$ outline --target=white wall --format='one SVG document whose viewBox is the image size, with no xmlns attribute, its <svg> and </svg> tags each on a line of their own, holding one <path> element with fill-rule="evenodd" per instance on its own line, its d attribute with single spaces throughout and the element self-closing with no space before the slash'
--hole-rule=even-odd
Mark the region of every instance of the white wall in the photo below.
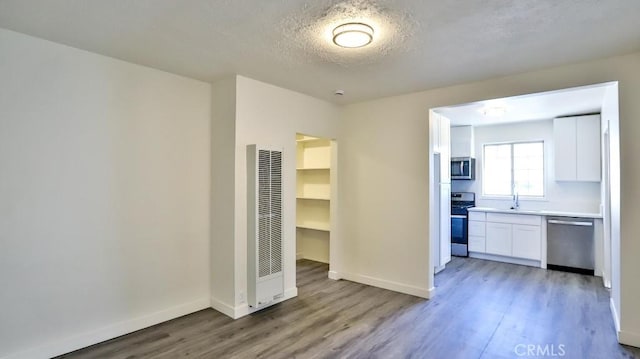
<svg viewBox="0 0 640 359">
<path fill-rule="evenodd" d="M 210 85 L 0 29 L 0 229 L 0 357 L 49 357 L 88 345 L 209 306 L 209 257 Z"/>
<path fill-rule="evenodd" d="M 344 261 L 341 276 L 357 281 L 424 297 L 428 296 L 433 284 L 428 282 L 429 264 L 429 193 L 428 161 L 429 143 L 428 103 L 419 100 L 418 94 L 388 98 L 345 107 L 340 129 L 341 143 L 338 158 L 340 194 L 341 231 Z"/>
<path fill-rule="evenodd" d="M 610 134 L 610 197 L 611 207 L 609 227 L 611 260 L 610 270 L 612 311 L 615 317 L 616 330 L 620 331 L 621 289 L 621 260 L 624 255 L 621 251 L 621 213 L 620 209 L 621 193 L 620 189 L 621 173 L 620 140 L 620 122 L 615 120 L 620 117 L 619 106 L 619 88 L 615 86 L 606 90 L 602 110 L 602 120 L 608 122 Z M 626 332 L 636 333 L 635 338 L 622 338 L 625 342 L 640 347 L 640 340 L 637 336 L 640 329 L 627 329 Z M 626 310 L 637 311 L 637 300 L 632 298 L 629 304 L 629 309 L 624 308 L 627 315 Z M 638 326 L 630 328 L 640 328 L 640 313 L 636 313 Z M 631 293 L 640 293 L 640 288 L 636 287 L 636 292 L 632 284 Z M 635 254 L 639 253 L 640 248 L 636 248 Z M 635 274 L 625 274 L 633 278 Z M 605 259 L 605 270 L 608 270 Z M 633 216 L 628 220 L 633 222 Z M 624 154 L 627 158 L 630 154 Z M 605 255 L 608 254 L 605 248 Z M 628 282 L 624 282 L 625 287 Z"/>
<path fill-rule="evenodd" d="M 363 277 L 374 277 L 379 281 L 393 282 L 406 290 L 415 287 L 426 292 L 432 285 L 428 273 L 429 262 L 428 185 L 428 109 L 444 106 L 496 98 L 540 92 L 619 80 L 620 90 L 620 179 L 612 178 L 612 192 L 619 192 L 611 197 L 613 206 L 620 205 L 620 281 L 621 285 L 619 313 L 621 318 L 620 340 L 640 347 L 640 308 L 636 305 L 640 294 L 640 281 L 636 280 L 640 267 L 640 241 L 636 240 L 640 225 L 636 218 L 640 216 L 640 162 L 634 159 L 640 151 L 640 141 L 636 140 L 640 133 L 640 103 L 636 100 L 640 89 L 640 52 L 634 54 L 472 83 L 387 98 L 346 106 L 340 134 L 342 141 L 339 157 L 341 195 L 340 206 L 344 243 L 345 269 Z M 617 187 L 616 180 L 620 181 L 621 187 Z"/>
<path fill-rule="evenodd" d="M 235 265 L 235 229 L 234 225 L 235 189 L 235 166 L 236 78 L 233 76 L 226 79 L 221 80 L 212 85 L 212 96 L 211 100 L 212 122 L 211 140 L 213 144 L 211 154 L 211 240 L 211 299 L 213 307 L 227 313 L 233 312 L 235 296 L 235 285 L 233 269 Z"/>
<path fill-rule="evenodd" d="M 540 120 L 515 123 L 474 127 L 475 136 L 476 172 L 476 181 L 466 181 L 456 180 L 452 181 L 452 191 L 466 191 L 475 192 L 478 206 L 498 208 L 510 208 L 513 202 L 509 199 L 503 200 L 482 196 L 483 170 L 483 145 L 491 143 L 526 141 L 544 141 L 545 185 L 545 197 L 544 201 L 533 199 L 529 200 L 525 197 L 520 197 L 521 208 L 533 210 L 542 209 L 575 212 L 600 213 L 600 182 L 555 182 L 555 166 L 553 132 L 553 120 Z"/>
<path fill-rule="evenodd" d="M 282 148 L 283 153 L 284 257 L 285 299 L 297 295 L 296 278 L 296 235 L 295 231 L 296 197 L 296 133 L 303 133 L 326 138 L 337 138 L 337 122 L 339 118 L 339 108 L 330 103 L 288 90 L 240 76 L 235 76 L 236 95 L 235 142 L 235 167 L 233 175 L 235 183 L 234 205 L 226 210 L 234 210 L 234 266 L 226 268 L 227 275 L 234 278 L 234 292 L 230 308 L 213 307 L 235 318 L 248 314 L 249 309 L 246 303 L 247 283 L 247 202 L 246 179 L 246 147 L 250 144 L 259 144 Z"/>
</svg>

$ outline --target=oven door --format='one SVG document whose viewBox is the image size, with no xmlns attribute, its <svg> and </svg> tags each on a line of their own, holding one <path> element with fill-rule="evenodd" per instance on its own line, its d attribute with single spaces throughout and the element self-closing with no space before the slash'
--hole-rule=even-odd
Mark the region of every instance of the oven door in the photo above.
<svg viewBox="0 0 640 359">
<path fill-rule="evenodd" d="M 455 256 L 459 256 L 468 257 L 468 224 L 466 215 L 451 215 L 451 254 Z"/>
</svg>

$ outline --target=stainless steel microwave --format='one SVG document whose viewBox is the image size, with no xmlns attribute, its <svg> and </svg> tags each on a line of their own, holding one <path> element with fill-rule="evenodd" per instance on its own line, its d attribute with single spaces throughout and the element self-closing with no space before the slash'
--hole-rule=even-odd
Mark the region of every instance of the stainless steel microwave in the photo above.
<svg viewBox="0 0 640 359">
<path fill-rule="evenodd" d="M 456 158 L 451 158 L 451 180 L 475 180 L 475 159 L 470 157 L 458 157 Z"/>
</svg>

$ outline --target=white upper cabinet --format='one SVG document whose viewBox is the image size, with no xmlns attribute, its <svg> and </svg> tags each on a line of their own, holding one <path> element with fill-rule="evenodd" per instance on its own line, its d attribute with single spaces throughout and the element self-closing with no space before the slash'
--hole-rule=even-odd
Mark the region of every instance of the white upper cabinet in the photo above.
<svg viewBox="0 0 640 359">
<path fill-rule="evenodd" d="M 554 119 L 554 125 L 555 179 L 558 181 L 578 181 L 597 182 L 601 181 L 601 163 L 600 156 L 601 128 L 599 115 L 588 115 L 584 116 L 578 116 L 558 118 Z"/>
<path fill-rule="evenodd" d="M 575 118 L 556 118 L 554 121 L 553 130 L 555 161 L 555 179 L 558 181 L 576 181 L 576 159 L 577 155 L 576 138 L 576 123 Z"/>
<path fill-rule="evenodd" d="M 451 151 L 451 158 L 462 157 L 474 157 L 474 134 L 472 126 L 458 126 L 454 127 L 451 127 L 450 131 Z"/>
<path fill-rule="evenodd" d="M 576 146 L 577 150 L 576 169 L 576 179 L 580 181 L 584 181 L 601 182 L 601 123 L 599 115 L 579 117 L 576 121 Z"/>
<path fill-rule="evenodd" d="M 440 142 L 441 164 L 441 182 L 446 183 L 450 183 L 451 179 L 450 154 L 450 120 L 444 116 L 440 116 L 441 127 L 440 130 Z"/>
<path fill-rule="evenodd" d="M 435 112 L 431 112 L 430 121 L 431 147 L 434 153 L 440 153 L 440 181 L 443 183 L 450 183 L 450 120 L 447 118 Z"/>
</svg>

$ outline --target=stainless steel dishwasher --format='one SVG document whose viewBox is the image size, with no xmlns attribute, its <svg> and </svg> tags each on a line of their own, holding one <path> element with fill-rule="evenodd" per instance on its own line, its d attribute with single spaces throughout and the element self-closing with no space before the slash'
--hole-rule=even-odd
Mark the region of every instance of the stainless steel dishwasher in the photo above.
<svg viewBox="0 0 640 359">
<path fill-rule="evenodd" d="M 547 268 L 584 274 L 594 275 L 594 265 L 595 261 L 594 250 L 594 232 L 593 219 L 569 217 L 547 217 Z"/>
</svg>

